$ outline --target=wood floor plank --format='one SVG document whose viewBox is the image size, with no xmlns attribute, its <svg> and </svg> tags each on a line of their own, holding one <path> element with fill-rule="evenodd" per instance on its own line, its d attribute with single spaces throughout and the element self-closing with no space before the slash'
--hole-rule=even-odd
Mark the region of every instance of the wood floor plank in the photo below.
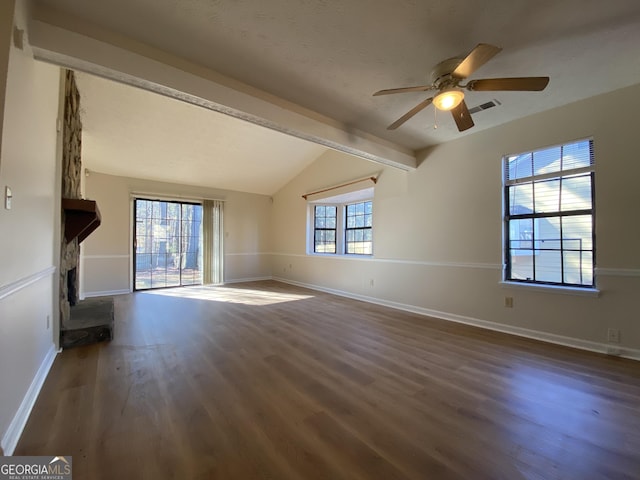
<svg viewBox="0 0 640 480">
<path fill-rule="evenodd" d="M 75 477 L 95 479 L 348 479 L 640 479 L 640 363 L 548 344 L 391 309 L 271 281 L 216 287 L 201 287 L 144 292 L 115 297 L 116 329 L 113 342 L 64 351 L 55 361 L 15 452 L 19 455 L 72 455 Z"/>
</svg>

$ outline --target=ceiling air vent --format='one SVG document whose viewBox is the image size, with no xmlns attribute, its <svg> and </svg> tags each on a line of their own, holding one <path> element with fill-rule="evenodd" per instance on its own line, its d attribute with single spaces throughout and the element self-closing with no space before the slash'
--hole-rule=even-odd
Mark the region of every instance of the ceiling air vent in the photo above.
<svg viewBox="0 0 640 480">
<path fill-rule="evenodd" d="M 493 99 L 493 100 L 469 109 L 469 112 L 472 114 L 497 106 L 502 104 L 498 101 L 499 100 Z"/>
</svg>

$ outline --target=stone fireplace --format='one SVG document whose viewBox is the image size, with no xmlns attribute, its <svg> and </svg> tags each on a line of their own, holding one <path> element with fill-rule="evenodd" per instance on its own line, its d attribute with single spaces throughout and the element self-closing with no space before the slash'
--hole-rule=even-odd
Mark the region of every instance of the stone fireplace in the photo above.
<svg viewBox="0 0 640 480">
<path fill-rule="evenodd" d="M 79 271 L 80 243 L 100 225 L 101 217 L 96 201 L 82 199 L 81 194 L 82 167 L 81 158 L 82 126 L 80 115 L 80 96 L 73 71 L 66 71 L 65 84 L 65 97 L 63 129 L 62 178 L 61 246 L 60 267 L 60 292 L 61 346 L 64 348 L 112 338 L 113 326 L 113 299 L 94 299 L 79 301 Z"/>
<path fill-rule="evenodd" d="M 65 79 L 65 97 L 63 129 L 62 180 L 62 199 L 81 199 L 81 149 L 82 127 L 80 116 L 80 97 L 73 72 L 67 69 Z M 60 274 L 60 299 L 61 329 L 65 328 L 70 319 L 70 309 L 71 305 L 69 293 L 71 287 L 73 304 L 77 303 L 78 299 L 77 295 L 79 291 L 79 278 L 78 272 L 80 250 L 77 238 L 69 241 L 63 233 L 61 241 Z M 63 206 L 61 221 L 61 231 L 65 234 L 67 211 Z M 73 272 L 70 276 L 69 272 Z"/>
</svg>

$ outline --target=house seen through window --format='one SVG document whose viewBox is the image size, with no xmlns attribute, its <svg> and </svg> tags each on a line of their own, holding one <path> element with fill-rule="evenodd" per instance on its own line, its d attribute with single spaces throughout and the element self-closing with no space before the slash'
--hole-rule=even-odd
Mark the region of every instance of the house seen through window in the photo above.
<svg viewBox="0 0 640 480">
<path fill-rule="evenodd" d="M 584 287 L 594 287 L 595 246 L 594 237 L 594 167 L 593 140 L 587 139 L 561 145 L 504 157 L 504 169 L 505 281 Z"/>
</svg>

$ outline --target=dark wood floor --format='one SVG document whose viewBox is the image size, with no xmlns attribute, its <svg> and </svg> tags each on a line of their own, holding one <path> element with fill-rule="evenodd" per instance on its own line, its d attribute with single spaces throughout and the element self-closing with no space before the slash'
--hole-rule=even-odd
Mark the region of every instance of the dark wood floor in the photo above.
<svg viewBox="0 0 640 480">
<path fill-rule="evenodd" d="M 173 290 L 116 297 L 116 337 L 114 342 L 64 351 L 55 362 L 19 444 L 15 455 L 73 455 L 74 479 L 488 479 L 640 479 L 640 362 L 612 358 L 437 320 L 273 282 L 258 282 L 227 287 L 190 289 L 184 293 L 201 299 L 172 296 Z"/>
</svg>

